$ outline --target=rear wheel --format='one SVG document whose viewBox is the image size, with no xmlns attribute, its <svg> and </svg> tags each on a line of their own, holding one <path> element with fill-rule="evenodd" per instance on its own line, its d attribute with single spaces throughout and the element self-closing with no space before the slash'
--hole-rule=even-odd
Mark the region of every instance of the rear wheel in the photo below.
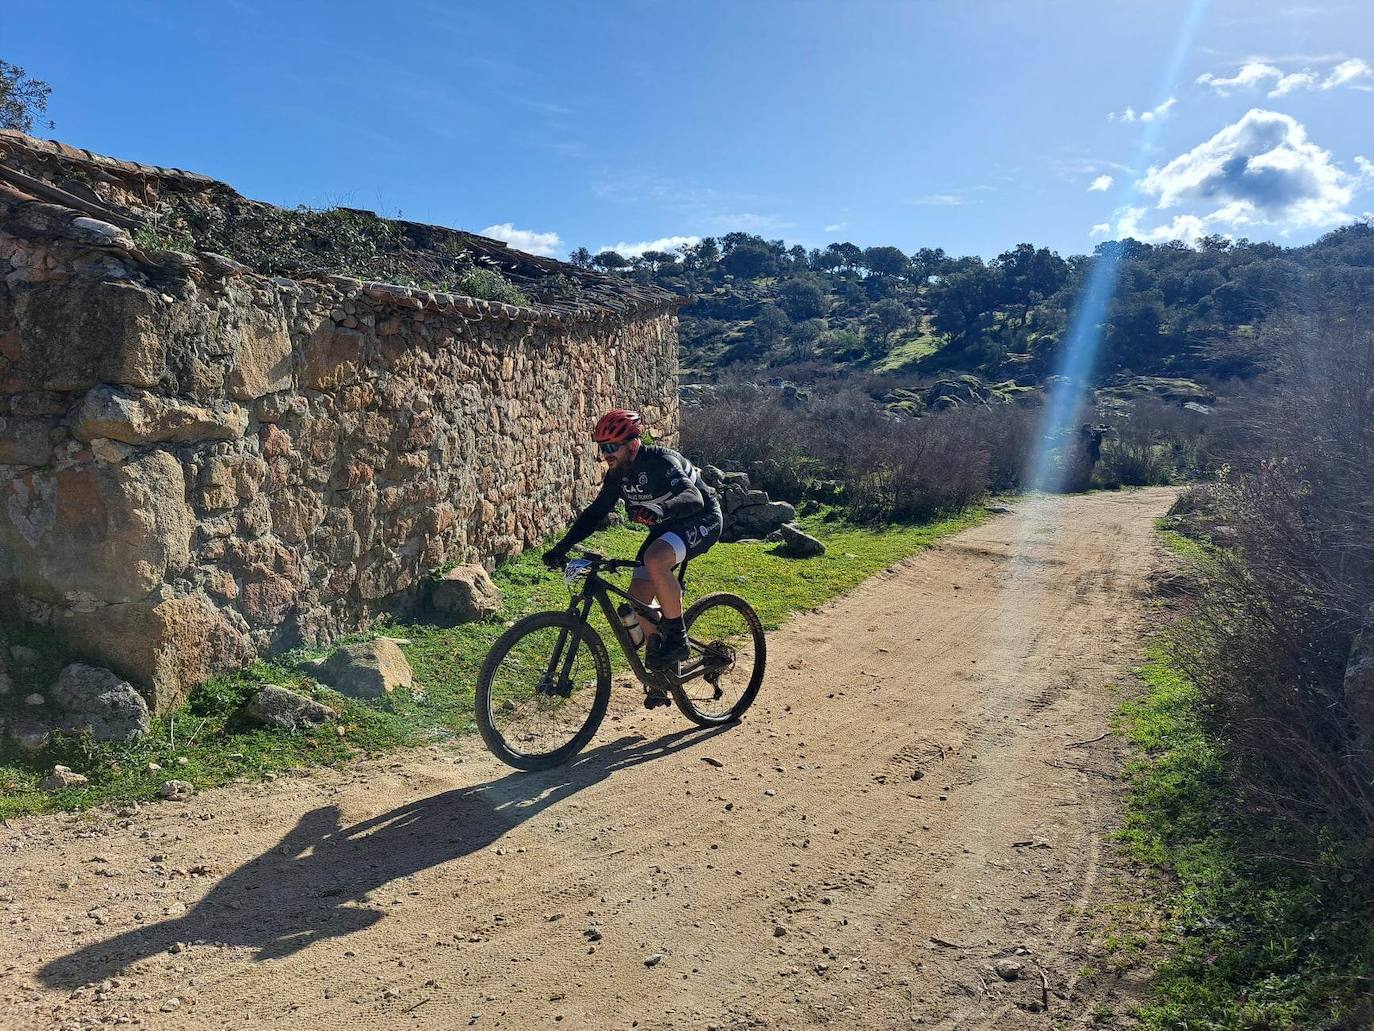
<svg viewBox="0 0 1374 1031">
<path fill-rule="evenodd" d="M 522 770 L 541 770 L 567 762 L 588 744 L 608 710 L 612 671 L 603 641 L 589 626 L 565 612 L 544 612 L 527 617 L 506 631 L 493 645 L 483 665 L 476 689 L 475 708 L 478 728 L 489 749 L 505 763 Z"/>
<path fill-rule="evenodd" d="M 681 668 L 689 670 L 699 667 L 703 672 L 680 683 L 673 683 L 672 690 L 677 705 L 684 715 L 700 725 L 715 726 L 737 721 L 753 702 L 762 683 L 766 664 L 766 645 L 761 620 L 745 600 L 732 594 L 718 593 L 701 598 L 684 613 L 691 655 Z"/>
</svg>

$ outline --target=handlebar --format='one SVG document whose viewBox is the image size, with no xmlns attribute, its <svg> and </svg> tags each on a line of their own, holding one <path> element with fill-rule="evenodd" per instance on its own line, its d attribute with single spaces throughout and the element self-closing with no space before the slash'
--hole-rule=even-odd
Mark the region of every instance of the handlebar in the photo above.
<svg viewBox="0 0 1374 1031">
<path fill-rule="evenodd" d="M 593 568 L 611 570 L 635 568 L 638 564 L 635 560 L 611 559 L 599 553 L 575 546 L 573 550 L 590 560 L 593 564 Z"/>
</svg>

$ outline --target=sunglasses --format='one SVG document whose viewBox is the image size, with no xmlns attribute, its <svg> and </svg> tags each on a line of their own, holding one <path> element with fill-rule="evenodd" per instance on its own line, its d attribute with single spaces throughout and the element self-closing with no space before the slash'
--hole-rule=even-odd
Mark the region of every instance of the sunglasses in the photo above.
<svg viewBox="0 0 1374 1031">
<path fill-rule="evenodd" d="M 598 446 L 600 453 L 608 455 L 614 453 L 624 446 L 624 442 L 619 443 L 609 442 L 600 442 Z"/>
</svg>

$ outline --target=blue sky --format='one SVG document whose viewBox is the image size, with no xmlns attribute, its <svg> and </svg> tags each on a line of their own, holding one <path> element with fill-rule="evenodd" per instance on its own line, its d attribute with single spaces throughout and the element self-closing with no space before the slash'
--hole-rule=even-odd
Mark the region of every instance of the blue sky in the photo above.
<svg viewBox="0 0 1374 1031">
<path fill-rule="evenodd" d="M 282 204 L 345 204 L 506 237 L 528 249 L 552 253 L 744 230 L 816 247 L 836 239 L 991 256 L 1024 240 L 1072 253 L 1126 232 L 1146 239 L 1191 238 L 1204 231 L 1300 244 L 1374 207 L 1374 3 L 1331 0 L 1024 0 L 637 2 L 326 2 L 78 2 L 5 5 L 0 14 L 0 57 L 51 83 L 55 137 L 102 153 L 210 173 L 250 196 Z"/>
</svg>

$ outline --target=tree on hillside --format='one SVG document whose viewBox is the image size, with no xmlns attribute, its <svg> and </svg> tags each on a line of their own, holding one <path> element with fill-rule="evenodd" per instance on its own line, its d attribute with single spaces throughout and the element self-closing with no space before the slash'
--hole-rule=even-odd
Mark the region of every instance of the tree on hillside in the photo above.
<svg viewBox="0 0 1374 1031">
<path fill-rule="evenodd" d="M 755 333 L 760 343 L 766 348 L 772 347 L 787 333 L 791 326 L 791 322 L 781 308 L 774 304 L 768 303 L 761 306 L 754 319 Z"/>
<path fill-rule="evenodd" d="M 893 246 L 878 246 L 865 249 L 862 256 L 862 266 L 875 276 L 886 277 L 894 277 L 904 275 L 908 270 L 909 264 L 907 256 L 899 249 Z"/>
<path fill-rule="evenodd" d="M 870 332 L 877 334 L 881 341 L 881 352 L 886 353 L 892 333 L 910 324 L 912 318 L 910 310 L 898 300 L 886 299 L 875 304 L 864 321 Z M 876 353 L 876 349 L 869 349 Z"/>
<path fill-rule="evenodd" d="M 30 132 L 36 117 L 40 117 L 46 113 L 51 87 L 48 83 L 29 77 L 23 68 L 0 60 L 0 128 Z M 48 119 L 46 127 L 50 129 L 54 127 L 54 123 Z"/>
<path fill-rule="evenodd" d="M 778 286 L 776 291 L 779 302 L 789 317 L 795 321 L 810 319 L 823 315 L 825 311 L 825 293 L 814 279 L 799 276 L 785 281 Z"/>
<path fill-rule="evenodd" d="M 583 246 L 577 248 L 569 254 L 568 262 L 580 268 L 591 268 L 593 257 L 587 248 Z"/>
<path fill-rule="evenodd" d="M 742 241 L 733 242 L 724 253 L 720 263 L 726 272 L 738 278 L 752 279 L 771 274 L 776 271 L 776 259 L 772 250 L 763 240 L 756 237 Z M 727 239 L 737 234 L 728 234 Z"/>
<path fill-rule="evenodd" d="M 605 271 L 617 271 L 629 267 L 630 262 L 616 251 L 612 250 L 607 250 L 599 253 L 591 259 L 591 267 Z"/>
</svg>

